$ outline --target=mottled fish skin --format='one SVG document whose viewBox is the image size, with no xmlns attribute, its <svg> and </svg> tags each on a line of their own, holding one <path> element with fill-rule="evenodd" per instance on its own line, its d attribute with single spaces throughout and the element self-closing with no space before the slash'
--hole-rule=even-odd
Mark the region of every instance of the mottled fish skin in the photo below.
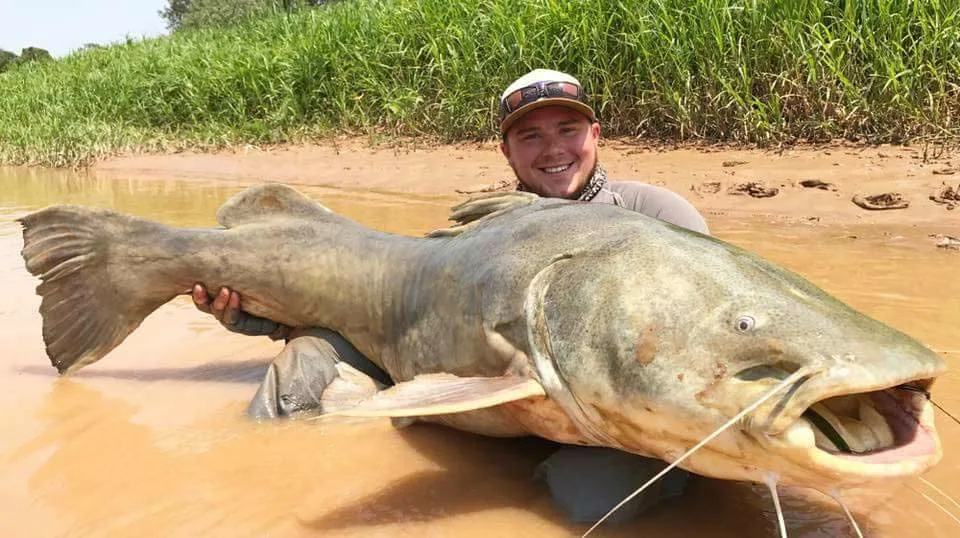
<svg viewBox="0 0 960 538">
<path fill-rule="evenodd" d="M 222 229 L 180 229 L 110 211 L 59 205 L 23 217 L 25 267 L 41 279 L 43 334 L 50 360 L 63 374 L 97 361 L 122 342 L 151 312 L 200 281 L 211 289 L 227 286 L 243 295 L 245 311 L 293 326 L 321 326 L 337 331 L 401 384 L 431 373 L 471 378 L 522 378 L 540 383 L 501 387 L 496 403 L 428 419 L 485 435 L 539 435 L 563 442 L 609 446 L 670 461 L 756 400 L 787 375 L 804 374 L 788 393 L 771 399 L 682 465 L 707 476 L 762 482 L 773 471 L 782 483 L 822 488 L 918 474 L 938 462 L 942 452 L 926 408 L 914 410 L 935 444 L 923 454 L 890 464 L 851 463 L 796 442 L 798 418 L 811 404 L 832 396 L 885 389 L 909 382 L 926 387 L 947 368 L 943 360 L 916 340 L 848 307 L 800 277 L 729 244 L 612 205 L 579 203 L 515 194 L 482 197 L 457 207 L 452 217 L 458 224 L 420 239 L 373 231 L 334 213 L 286 186 L 271 184 L 249 188 L 228 201 L 217 214 Z"/>
</svg>

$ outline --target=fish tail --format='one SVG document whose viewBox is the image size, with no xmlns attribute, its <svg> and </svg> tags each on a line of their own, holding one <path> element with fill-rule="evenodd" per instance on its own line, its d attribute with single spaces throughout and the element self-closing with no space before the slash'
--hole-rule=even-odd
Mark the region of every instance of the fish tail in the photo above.
<svg viewBox="0 0 960 538">
<path fill-rule="evenodd" d="M 73 206 L 53 206 L 19 219 L 23 229 L 24 246 L 21 252 L 27 270 L 42 281 L 35 290 L 41 297 L 42 332 L 48 356 L 60 374 L 67 374 L 97 361 L 118 345 L 154 310 L 175 296 L 175 292 L 158 296 L 155 289 L 148 289 L 155 297 L 143 297 L 144 290 L 136 285 L 137 267 L 132 267 L 112 273 L 108 262 L 116 244 L 124 242 L 125 230 L 152 225 L 145 221 L 107 211 Z"/>
</svg>

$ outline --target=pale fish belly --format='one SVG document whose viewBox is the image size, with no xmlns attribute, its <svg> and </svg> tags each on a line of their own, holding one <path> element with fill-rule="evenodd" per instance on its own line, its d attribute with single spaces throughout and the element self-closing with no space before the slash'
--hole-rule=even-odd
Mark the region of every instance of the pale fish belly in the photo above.
<svg viewBox="0 0 960 538">
<path fill-rule="evenodd" d="M 591 444 L 560 406 L 548 398 L 538 397 L 516 401 L 489 408 L 448 415 L 421 417 L 422 421 L 440 424 L 461 430 L 492 437 L 516 437 L 533 435 L 554 441 L 567 444 L 586 445 Z"/>
</svg>

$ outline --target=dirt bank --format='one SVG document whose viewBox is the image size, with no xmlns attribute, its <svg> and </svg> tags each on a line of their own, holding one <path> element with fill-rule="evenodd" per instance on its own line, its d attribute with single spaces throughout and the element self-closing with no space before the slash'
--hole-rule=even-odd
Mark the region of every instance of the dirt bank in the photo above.
<svg viewBox="0 0 960 538">
<path fill-rule="evenodd" d="M 656 183 L 681 193 L 710 218 L 756 216 L 819 224 L 920 224 L 951 227 L 960 221 L 960 202 L 949 203 L 955 196 L 960 198 L 960 162 L 956 154 L 938 153 L 931 148 L 890 146 L 873 147 L 838 145 L 779 150 L 652 147 L 607 140 L 601 150 L 601 158 L 613 178 Z M 492 187 L 511 189 L 512 174 L 494 143 L 451 146 L 420 146 L 410 143 L 388 147 L 372 147 L 365 139 L 267 149 L 247 149 L 227 152 L 129 156 L 110 159 L 94 166 L 94 173 L 133 178 L 219 180 L 234 182 L 276 181 L 292 184 L 457 198 Z M 852 201 L 857 194 L 868 205 L 901 207 L 897 209 L 864 209 Z M 929 198 L 937 196 L 946 203 L 939 203 Z"/>
</svg>

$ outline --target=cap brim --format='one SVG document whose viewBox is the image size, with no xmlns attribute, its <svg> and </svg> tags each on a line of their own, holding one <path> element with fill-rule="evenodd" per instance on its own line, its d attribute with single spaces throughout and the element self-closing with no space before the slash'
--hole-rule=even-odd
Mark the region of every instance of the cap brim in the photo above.
<svg viewBox="0 0 960 538">
<path fill-rule="evenodd" d="M 549 106 L 560 106 L 574 110 L 583 114 L 592 121 L 596 121 L 596 115 L 594 110 L 589 106 L 579 101 L 561 97 L 552 97 L 538 100 L 528 104 L 512 112 L 504 118 L 500 125 L 501 134 L 506 133 L 512 125 L 524 115 L 534 110 Z"/>
</svg>

